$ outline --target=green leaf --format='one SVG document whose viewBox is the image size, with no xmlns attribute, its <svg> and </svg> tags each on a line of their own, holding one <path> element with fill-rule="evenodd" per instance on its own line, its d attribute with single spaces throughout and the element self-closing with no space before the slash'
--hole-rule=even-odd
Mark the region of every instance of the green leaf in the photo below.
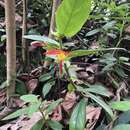
<svg viewBox="0 0 130 130">
<path fill-rule="evenodd" d="M 52 87 L 53 85 L 54 87 L 55 81 L 49 81 L 45 84 L 44 85 L 42 91 L 42 92 L 44 96 L 44 97 L 48 94 Z"/>
<path fill-rule="evenodd" d="M 7 81 L 5 81 L 0 85 L 0 89 L 6 88 L 7 86 Z"/>
<path fill-rule="evenodd" d="M 59 46 L 60 46 L 58 42 L 45 36 L 35 35 L 26 35 L 22 38 L 34 40 L 37 41 L 39 41 L 47 43 L 52 44 Z"/>
<path fill-rule="evenodd" d="M 120 111 L 126 111 L 130 110 L 130 101 L 115 101 L 117 102 L 112 102 L 111 105 L 112 108 Z"/>
<path fill-rule="evenodd" d="M 23 95 L 27 94 L 27 90 L 24 82 L 20 80 L 16 79 L 16 93 L 22 95 Z"/>
<path fill-rule="evenodd" d="M 105 30 L 107 30 L 112 28 L 116 23 L 116 21 L 111 21 L 107 23 L 103 26 L 104 31 Z"/>
<path fill-rule="evenodd" d="M 90 92 L 104 96 L 109 97 L 110 95 L 110 93 L 106 88 L 99 84 L 94 84 L 96 85 L 89 85 L 90 88 L 88 88 L 84 89 L 88 92 Z"/>
<path fill-rule="evenodd" d="M 50 129 L 57 130 L 62 130 L 63 126 L 58 122 L 53 120 L 49 120 L 47 121 L 48 125 L 52 128 Z"/>
<path fill-rule="evenodd" d="M 50 79 L 51 78 L 51 74 L 49 73 L 42 75 L 39 77 L 39 81 L 42 82 L 44 82 Z"/>
<path fill-rule="evenodd" d="M 46 114 L 47 114 L 53 111 L 63 100 L 64 99 L 59 99 L 53 102 L 49 105 L 48 106 L 46 110 Z"/>
<path fill-rule="evenodd" d="M 44 124 L 45 123 L 43 119 L 39 120 L 31 129 L 32 130 L 41 130 Z"/>
<path fill-rule="evenodd" d="M 130 130 L 130 124 L 121 124 L 123 125 L 119 125 L 112 129 L 113 130 Z"/>
<path fill-rule="evenodd" d="M 32 116 L 33 113 L 38 111 L 40 107 L 41 103 L 40 100 L 39 102 L 32 104 L 29 106 L 29 110 L 27 114 L 28 114 L 29 117 Z"/>
<path fill-rule="evenodd" d="M 96 34 L 101 31 L 99 30 L 101 29 L 95 29 L 90 31 L 84 36 L 91 36 Z"/>
<path fill-rule="evenodd" d="M 116 125 L 119 124 L 124 124 L 129 123 L 130 119 L 130 110 L 128 111 L 127 111 L 119 115 L 119 116 L 115 123 Z"/>
<path fill-rule="evenodd" d="M 20 97 L 20 99 L 26 102 L 30 103 L 34 103 L 38 102 L 38 100 L 37 96 L 32 94 L 27 94 L 29 95 L 24 95 Z"/>
<path fill-rule="evenodd" d="M 125 49 L 121 48 L 109 48 L 107 49 L 102 49 L 88 50 L 79 50 L 71 51 L 70 55 L 66 58 L 67 60 L 75 57 L 84 56 L 95 54 L 98 54 L 99 52 L 103 52 L 115 50 L 120 50 L 125 51 Z"/>
<path fill-rule="evenodd" d="M 20 109 L 13 113 L 5 117 L 3 120 L 7 120 L 11 119 L 16 118 L 22 115 L 27 114 L 30 108 L 29 107 L 25 107 L 27 108 Z"/>
<path fill-rule="evenodd" d="M 26 115 L 30 116 L 35 112 L 37 112 L 39 107 L 40 107 L 41 103 L 42 102 L 38 102 L 38 103 L 33 104 L 28 107 L 20 109 L 13 113 L 4 118 L 3 120 L 7 120 L 11 119 L 16 118 L 22 115 Z"/>
<path fill-rule="evenodd" d="M 102 100 L 98 97 L 90 93 L 87 94 L 90 96 L 91 100 L 92 99 L 101 106 L 102 106 L 103 109 L 109 114 L 112 119 L 113 117 L 113 113 L 110 107 L 108 106 L 110 105 L 108 105 Z"/>
<path fill-rule="evenodd" d="M 84 130 L 86 121 L 86 102 L 83 98 L 76 106 L 73 111 L 69 122 L 69 130 Z"/>
<path fill-rule="evenodd" d="M 85 22 L 88 18 L 91 11 L 91 0 L 63 0 L 63 1 L 59 7 L 56 13 L 56 24 L 57 30 L 60 35 L 63 35 L 69 37 L 73 36 L 81 29 Z"/>
</svg>

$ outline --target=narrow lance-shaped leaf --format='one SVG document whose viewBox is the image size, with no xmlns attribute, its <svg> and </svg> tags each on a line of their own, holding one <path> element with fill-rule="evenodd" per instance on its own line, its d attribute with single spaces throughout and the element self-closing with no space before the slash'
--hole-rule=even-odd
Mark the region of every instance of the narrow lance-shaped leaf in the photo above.
<svg viewBox="0 0 130 130">
<path fill-rule="evenodd" d="M 83 98 L 77 105 L 73 111 L 69 122 L 69 130 L 84 130 L 85 125 L 86 121 L 86 102 Z"/>
<path fill-rule="evenodd" d="M 24 38 L 27 39 L 38 41 L 45 42 L 46 43 L 53 44 L 59 46 L 61 45 L 56 41 L 45 36 L 35 35 L 25 35 Z"/>
<path fill-rule="evenodd" d="M 88 18 L 91 11 L 91 0 L 63 0 L 63 1 L 59 7 L 56 13 L 56 25 L 58 33 L 65 36 L 70 37 L 76 34 L 81 28 L 84 24 L 85 22 Z"/>
</svg>

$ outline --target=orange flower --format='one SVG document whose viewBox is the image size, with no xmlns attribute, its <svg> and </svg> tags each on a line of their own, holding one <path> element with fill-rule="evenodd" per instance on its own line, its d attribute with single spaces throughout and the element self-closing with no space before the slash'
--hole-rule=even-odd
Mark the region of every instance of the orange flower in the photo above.
<svg viewBox="0 0 130 130">
<path fill-rule="evenodd" d="M 62 74 L 62 66 L 65 59 L 69 54 L 70 53 L 62 50 L 58 50 L 54 49 L 56 50 L 48 50 L 46 53 L 46 55 L 51 56 L 56 56 L 59 63 L 59 66 L 60 74 Z"/>
</svg>

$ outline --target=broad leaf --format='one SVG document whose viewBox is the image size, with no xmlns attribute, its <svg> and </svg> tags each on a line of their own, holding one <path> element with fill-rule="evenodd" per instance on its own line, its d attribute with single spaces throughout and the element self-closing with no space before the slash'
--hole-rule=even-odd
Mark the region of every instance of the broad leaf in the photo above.
<svg viewBox="0 0 130 130">
<path fill-rule="evenodd" d="M 123 125 L 119 125 L 112 129 L 113 130 L 130 130 L 130 124 L 121 124 Z"/>
<path fill-rule="evenodd" d="M 56 24 L 57 30 L 60 35 L 63 35 L 69 37 L 73 36 L 81 29 L 85 22 L 88 18 L 91 11 L 91 0 L 63 0 L 63 1 L 59 7 L 56 13 Z"/>
<path fill-rule="evenodd" d="M 69 130 L 84 130 L 85 125 L 86 121 L 86 102 L 83 98 L 77 105 L 74 109 L 71 116 L 69 123 Z"/>
<path fill-rule="evenodd" d="M 130 122 L 130 110 L 128 111 L 127 111 L 119 115 L 119 116 L 115 123 L 116 125 L 119 124 L 125 124 L 129 122 Z"/>
<path fill-rule="evenodd" d="M 62 130 L 63 126 L 58 122 L 53 120 L 48 120 L 47 122 L 51 129 L 54 130 Z"/>
<path fill-rule="evenodd" d="M 49 83 L 49 81 L 45 84 L 44 85 L 42 91 L 42 92 L 44 96 L 44 97 L 48 94 L 52 87 L 53 85 L 54 87 L 55 81 L 50 81 Z"/>
<path fill-rule="evenodd" d="M 33 104 L 28 107 L 20 109 L 13 113 L 4 118 L 3 120 L 7 120 L 11 119 L 16 118 L 22 115 L 26 115 L 30 116 L 35 112 L 37 112 L 39 107 L 40 107 L 41 103 L 42 102 L 38 102 L 38 103 Z"/>
<path fill-rule="evenodd" d="M 27 94 L 29 95 L 24 95 L 20 97 L 20 99 L 26 102 L 30 103 L 34 103 L 38 102 L 38 97 L 37 96 L 32 94 Z"/>
<path fill-rule="evenodd" d="M 115 101 L 117 102 L 112 102 L 111 105 L 112 108 L 120 111 L 126 111 L 130 110 L 130 101 Z"/>
<path fill-rule="evenodd" d="M 43 119 L 39 120 L 31 129 L 32 130 L 42 130 L 42 128 L 44 124 L 45 123 Z"/>
<path fill-rule="evenodd" d="M 22 115 L 27 114 L 30 108 L 27 107 L 27 108 L 20 109 L 13 113 L 4 118 L 3 120 L 7 120 L 11 119 L 16 118 Z"/>
<path fill-rule="evenodd" d="M 84 89 L 88 92 L 91 92 L 97 94 L 108 97 L 110 96 L 110 93 L 106 88 L 99 84 L 94 84 L 96 85 L 89 85 L 89 88 Z"/>
<path fill-rule="evenodd" d="M 51 74 L 49 73 L 45 74 L 44 74 L 39 77 L 39 81 L 44 82 L 50 79 L 51 79 Z"/>
</svg>

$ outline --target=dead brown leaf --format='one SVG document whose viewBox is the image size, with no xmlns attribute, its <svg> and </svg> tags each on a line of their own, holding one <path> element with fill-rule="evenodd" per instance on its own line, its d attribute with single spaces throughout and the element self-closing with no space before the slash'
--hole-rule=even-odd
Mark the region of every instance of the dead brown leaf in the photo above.
<svg viewBox="0 0 130 130">
<path fill-rule="evenodd" d="M 67 112 L 69 112 L 76 102 L 77 98 L 78 98 L 74 92 L 68 93 L 70 92 L 68 92 L 65 97 L 65 99 L 63 103 L 62 104 L 63 109 Z"/>
<path fill-rule="evenodd" d="M 92 130 L 94 127 L 97 121 L 98 120 L 101 113 L 101 107 L 99 107 L 87 106 L 86 109 L 86 119 L 88 123 L 87 128 L 88 130 Z"/>
<path fill-rule="evenodd" d="M 35 92 L 33 91 L 37 88 L 38 84 L 38 79 L 33 79 L 29 80 L 26 84 L 28 92 L 30 93 Z"/>
</svg>

